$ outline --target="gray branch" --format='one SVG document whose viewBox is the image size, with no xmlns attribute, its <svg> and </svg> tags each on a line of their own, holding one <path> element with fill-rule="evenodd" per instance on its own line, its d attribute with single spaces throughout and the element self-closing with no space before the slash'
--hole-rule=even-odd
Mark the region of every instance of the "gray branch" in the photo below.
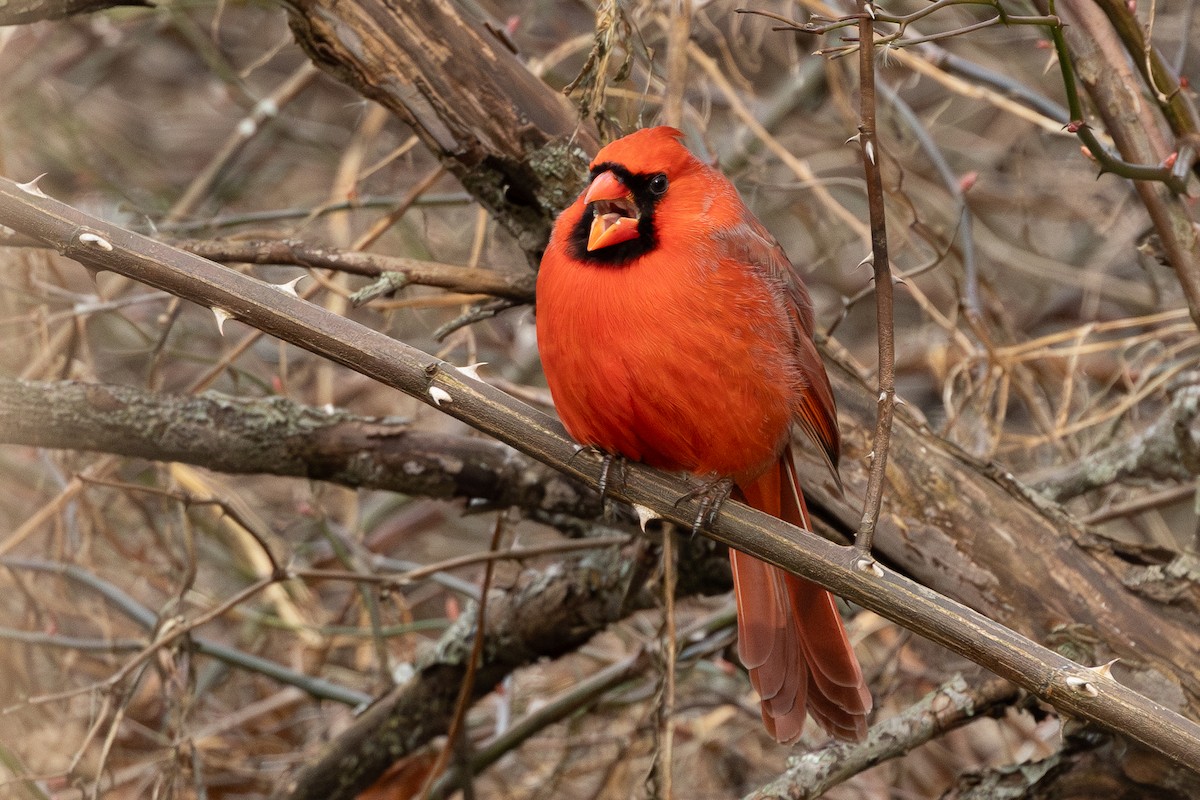
<svg viewBox="0 0 1200 800">
<path fill-rule="evenodd" d="M 479 498 L 499 506 L 517 506 L 529 513 L 596 517 L 601 510 L 598 495 L 588 487 L 500 443 L 487 439 L 417 431 L 396 418 L 370 419 L 340 411 L 324 412 L 282 397 L 239 399 L 212 392 L 197 396 L 171 396 L 116 385 L 67 382 L 28 382 L 0 378 L 0 442 L 51 448 L 89 450 L 160 461 L 177 461 L 234 474 L 260 473 L 324 480 L 351 487 L 381 489 L 437 498 Z"/>
<path fill-rule="evenodd" d="M 1200 375 L 1191 374 L 1191 382 L 1176 389 L 1169 404 L 1156 420 L 1139 433 L 1096 452 L 1085 455 L 1077 462 L 1038 481 L 1033 487 L 1057 502 L 1063 502 L 1098 488 L 1128 479 L 1188 481 L 1200 474 L 1200 432 L 1196 428 L 1197 416 L 1200 412 Z"/>
</svg>

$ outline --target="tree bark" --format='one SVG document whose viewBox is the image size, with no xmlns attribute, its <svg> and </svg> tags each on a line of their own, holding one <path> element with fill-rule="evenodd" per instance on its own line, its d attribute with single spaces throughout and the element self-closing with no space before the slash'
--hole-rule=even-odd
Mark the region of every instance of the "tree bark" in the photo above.
<svg viewBox="0 0 1200 800">
<path fill-rule="evenodd" d="M 0 378 L 0 442 L 51 448 L 90 450 L 158 461 L 177 461 L 232 474 L 260 473 L 328 481 L 355 488 L 373 488 L 442 499 L 478 498 L 500 507 L 515 506 L 530 514 L 569 514 L 586 519 L 600 515 L 599 495 L 584 485 L 497 442 L 477 437 L 455 436 L 410 429 L 403 420 L 362 418 L 343 411 L 314 409 L 283 397 L 239 399 L 212 392 L 195 397 L 146 392 L 129 387 L 71 382 L 29 382 Z"/>
<path fill-rule="evenodd" d="M 581 190 L 588 158 L 598 147 L 592 128 L 580 122 L 567 100 L 552 91 L 522 64 L 496 31 L 462 15 L 446 0 L 407 0 L 398 3 L 348 0 L 296 0 L 288 5 L 295 38 L 317 65 L 402 118 L 441 161 L 517 240 L 536 264 L 556 216 Z"/>
</svg>

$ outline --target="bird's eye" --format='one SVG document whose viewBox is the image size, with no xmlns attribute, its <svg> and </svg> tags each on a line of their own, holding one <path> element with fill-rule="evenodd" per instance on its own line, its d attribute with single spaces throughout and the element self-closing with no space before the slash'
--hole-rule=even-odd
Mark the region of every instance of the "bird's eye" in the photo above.
<svg viewBox="0 0 1200 800">
<path fill-rule="evenodd" d="M 652 177 L 649 183 L 649 191 L 656 196 L 661 197 L 666 191 L 668 187 L 668 181 L 667 176 L 663 173 L 658 173 Z"/>
</svg>

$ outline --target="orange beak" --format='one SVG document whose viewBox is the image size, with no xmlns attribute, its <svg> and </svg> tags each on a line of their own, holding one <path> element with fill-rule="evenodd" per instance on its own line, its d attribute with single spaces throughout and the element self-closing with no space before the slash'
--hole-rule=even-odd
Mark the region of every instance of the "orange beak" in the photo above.
<svg viewBox="0 0 1200 800">
<path fill-rule="evenodd" d="M 604 171 L 593 180 L 584 196 L 584 204 L 593 205 L 594 220 L 590 229 L 587 249 L 591 251 L 621 243 L 638 237 L 638 210 L 633 195 L 613 171 Z"/>
</svg>

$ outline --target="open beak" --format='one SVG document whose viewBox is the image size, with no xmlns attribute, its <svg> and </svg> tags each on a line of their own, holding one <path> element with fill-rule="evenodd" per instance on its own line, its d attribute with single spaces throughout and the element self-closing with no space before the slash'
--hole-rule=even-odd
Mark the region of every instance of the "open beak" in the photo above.
<svg viewBox="0 0 1200 800">
<path fill-rule="evenodd" d="M 594 219 L 589 234 L 587 249 L 591 251 L 621 243 L 635 238 L 639 235 L 638 226 L 639 220 L 637 207 L 633 195 L 613 171 L 605 171 L 597 176 L 590 185 L 584 197 L 584 203 L 593 206 Z"/>
</svg>

